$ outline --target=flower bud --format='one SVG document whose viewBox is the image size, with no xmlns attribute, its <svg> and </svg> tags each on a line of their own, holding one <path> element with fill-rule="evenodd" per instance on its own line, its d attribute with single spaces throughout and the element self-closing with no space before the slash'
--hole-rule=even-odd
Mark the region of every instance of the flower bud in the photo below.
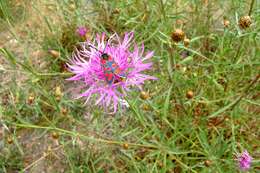
<svg viewBox="0 0 260 173">
<path fill-rule="evenodd" d="M 12 136 L 11 138 L 10 135 L 7 139 L 7 143 L 10 144 L 14 143 L 13 142 Z"/>
<path fill-rule="evenodd" d="M 189 91 L 186 93 L 186 97 L 189 99 L 192 99 L 194 95 L 193 91 L 189 90 L 191 91 Z"/>
<path fill-rule="evenodd" d="M 239 25 L 241 29 L 245 29 L 249 27 L 250 27 L 251 23 L 252 25 L 252 21 L 250 17 L 251 16 L 244 16 L 240 18 L 239 21 Z"/>
<path fill-rule="evenodd" d="M 53 132 L 52 134 L 52 138 L 57 140 L 59 138 L 59 134 L 57 132 Z"/>
<path fill-rule="evenodd" d="M 151 109 L 149 105 L 146 104 L 142 106 L 142 109 L 145 111 L 149 111 Z"/>
<path fill-rule="evenodd" d="M 61 111 L 62 115 L 67 115 L 68 111 L 66 108 L 61 108 Z"/>
<path fill-rule="evenodd" d="M 230 23 L 230 21 L 226 19 L 224 19 L 223 22 L 223 24 L 225 28 L 229 27 Z"/>
<path fill-rule="evenodd" d="M 149 93 L 144 91 L 141 91 L 140 96 L 141 99 L 146 100 L 149 98 Z"/>
<path fill-rule="evenodd" d="M 126 143 L 124 143 L 123 146 L 124 149 L 128 149 L 129 147 L 130 146 Z"/>
<path fill-rule="evenodd" d="M 183 40 L 185 36 L 185 34 L 181 29 L 177 29 L 172 33 L 171 37 L 174 42 L 179 42 Z"/>
<path fill-rule="evenodd" d="M 28 98 L 28 104 L 30 105 L 34 102 L 35 98 L 33 94 L 31 94 Z"/>
<path fill-rule="evenodd" d="M 205 160 L 204 165 L 205 163 L 205 166 L 209 167 L 212 163 L 210 160 Z"/>
</svg>

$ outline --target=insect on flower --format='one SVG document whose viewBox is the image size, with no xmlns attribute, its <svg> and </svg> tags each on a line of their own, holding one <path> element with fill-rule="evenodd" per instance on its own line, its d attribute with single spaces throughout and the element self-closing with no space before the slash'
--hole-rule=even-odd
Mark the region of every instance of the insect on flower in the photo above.
<svg viewBox="0 0 260 173">
<path fill-rule="evenodd" d="M 91 102 L 97 105 L 103 106 L 107 110 L 111 111 L 111 105 L 114 111 L 111 113 L 116 113 L 118 106 L 126 106 L 129 104 L 125 99 L 130 92 L 134 87 L 141 88 L 145 81 L 150 80 L 156 80 L 157 78 L 143 73 L 152 68 L 152 62 L 149 61 L 153 55 L 153 51 L 149 51 L 145 52 L 144 44 L 137 45 L 134 40 L 134 32 L 128 32 L 122 37 L 115 33 L 107 39 L 105 33 L 101 34 L 97 34 L 95 38 L 87 40 L 81 43 L 77 50 L 75 50 L 69 63 L 67 63 L 68 69 L 75 75 L 67 80 L 77 82 L 72 91 L 77 98 L 85 98 L 86 102 Z"/>
<path fill-rule="evenodd" d="M 118 65 L 112 57 L 106 53 L 104 53 L 108 42 L 107 42 L 105 47 L 103 51 L 104 52 L 99 51 L 98 49 L 90 45 L 88 46 L 92 47 L 101 53 L 100 60 L 101 65 L 105 76 L 106 82 L 110 85 L 117 82 L 122 81 L 126 79 L 126 74 L 122 71 Z"/>
</svg>

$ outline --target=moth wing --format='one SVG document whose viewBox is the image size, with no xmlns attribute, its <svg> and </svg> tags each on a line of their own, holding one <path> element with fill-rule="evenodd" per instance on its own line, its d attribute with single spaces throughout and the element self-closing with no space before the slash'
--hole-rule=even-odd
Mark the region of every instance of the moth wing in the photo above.
<svg viewBox="0 0 260 173">
<path fill-rule="evenodd" d="M 126 74 L 118 67 L 118 68 L 114 70 L 114 74 L 121 78 L 126 78 Z"/>
<path fill-rule="evenodd" d="M 105 68 L 107 69 L 104 69 L 104 73 L 106 81 L 108 84 L 112 84 L 113 83 L 115 78 L 113 73 L 112 72 L 109 68 Z"/>
</svg>

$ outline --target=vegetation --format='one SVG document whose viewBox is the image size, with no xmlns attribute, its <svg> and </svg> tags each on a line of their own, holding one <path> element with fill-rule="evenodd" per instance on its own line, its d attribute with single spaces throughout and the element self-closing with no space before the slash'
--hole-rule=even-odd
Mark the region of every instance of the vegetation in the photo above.
<svg viewBox="0 0 260 173">
<path fill-rule="evenodd" d="M 98 1 L 74 0 L 46 0 L 40 1 L 0 0 L 0 94 L 1 98 L 0 111 L 0 172 L 98 172 L 165 172 L 169 173 L 190 172 L 224 172 L 240 172 L 234 156 L 246 149 L 254 159 L 249 172 L 256 172 L 260 169 L 259 164 L 260 84 L 259 86 L 260 56 L 260 14 L 259 1 L 193 0 L 102 0 Z M 153 69 L 147 73 L 159 79 L 145 83 L 143 91 L 135 90 L 129 92 L 127 100 L 131 107 L 119 109 L 114 115 L 105 113 L 104 109 L 90 104 L 84 104 L 84 99 L 74 100 L 73 90 L 78 86 L 66 79 L 73 75 L 67 70 L 66 65 L 75 49 L 85 38 L 80 37 L 76 31 L 80 25 L 88 28 L 87 38 L 92 39 L 98 33 L 104 32 L 110 36 L 115 32 L 122 36 L 124 32 L 135 31 L 135 42 L 145 44 L 145 50 L 154 50 Z"/>
</svg>

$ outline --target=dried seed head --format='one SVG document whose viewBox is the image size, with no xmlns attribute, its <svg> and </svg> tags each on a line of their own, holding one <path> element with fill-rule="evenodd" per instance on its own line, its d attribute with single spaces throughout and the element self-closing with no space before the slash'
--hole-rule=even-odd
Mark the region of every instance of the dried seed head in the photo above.
<svg viewBox="0 0 260 173">
<path fill-rule="evenodd" d="M 141 91 L 140 96 L 141 99 L 146 100 L 149 98 L 149 93 L 144 91 Z"/>
<path fill-rule="evenodd" d="M 123 146 L 124 149 L 128 149 L 129 147 L 130 146 L 126 143 L 124 143 Z"/>
<path fill-rule="evenodd" d="M 53 132 L 52 134 L 52 138 L 56 140 L 59 138 L 59 134 L 57 132 Z"/>
<path fill-rule="evenodd" d="M 66 108 L 61 108 L 61 111 L 62 115 L 67 115 L 68 111 Z"/>
<path fill-rule="evenodd" d="M 230 23 L 230 21 L 226 19 L 224 19 L 223 22 L 224 27 L 227 27 L 225 28 L 229 27 Z"/>
<path fill-rule="evenodd" d="M 251 23 L 252 25 L 252 21 L 250 17 L 251 16 L 244 16 L 240 18 L 239 21 L 239 25 L 241 29 L 245 29 L 249 27 L 250 27 Z"/>
<path fill-rule="evenodd" d="M 184 40 L 184 46 L 187 47 L 188 47 L 190 43 L 190 39 L 186 38 Z"/>
<path fill-rule="evenodd" d="M 28 98 L 28 104 L 30 104 L 31 105 L 35 99 L 34 95 L 32 93 Z"/>
<path fill-rule="evenodd" d="M 149 111 L 150 110 L 150 106 L 146 104 L 145 103 L 142 107 L 143 110 L 145 111 Z"/>
<path fill-rule="evenodd" d="M 178 70 L 181 68 L 181 64 L 175 64 L 174 68 Z"/>
<path fill-rule="evenodd" d="M 181 29 L 177 29 L 172 33 L 171 37 L 173 41 L 178 42 L 182 41 L 184 39 L 185 35 L 185 34 Z"/>
<path fill-rule="evenodd" d="M 48 53 L 54 58 L 58 58 L 60 56 L 60 52 L 59 52 L 55 50 L 49 50 Z"/>
<path fill-rule="evenodd" d="M 13 142 L 13 140 L 11 136 L 10 135 L 7 139 L 7 143 L 10 144 L 14 143 Z"/>
<path fill-rule="evenodd" d="M 186 97 L 189 99 L 193 98 L 194 94 L 193 91 L 189 90 L 191 91 L 189 91 L 186 93 Z"/>
<path fill-rule="evenodd" d="M 210 160 L 205 160 L 204 165 L 205 163 L 205 166 L 209 167 L 212 163 Z"/>
</svg>

